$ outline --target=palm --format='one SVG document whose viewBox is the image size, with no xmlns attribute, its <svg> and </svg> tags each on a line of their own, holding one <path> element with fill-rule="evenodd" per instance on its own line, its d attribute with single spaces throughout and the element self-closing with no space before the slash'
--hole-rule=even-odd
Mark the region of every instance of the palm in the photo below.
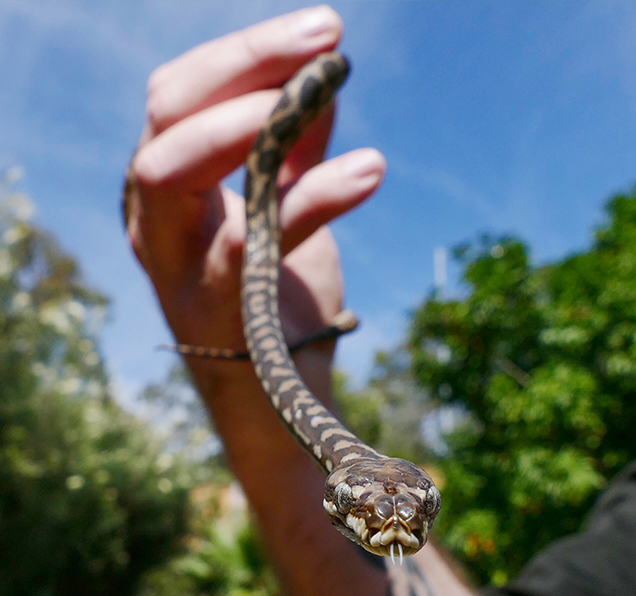
<svg viewBox="0 0 636 596">
<path fill-rule="evenodd" d="M 224 188 L 222 216 L 210 203 L 205 208 L 208 214 L 210 227 L 213 231 L 197 257 L 189 263 L 188 283 L 165 283 L 161 298 L 167 318 L 179 342 L 210 347 L 228 347 L 242 350 L 244 345 L 240 309 L 240 268 L 244 231 L 243 199 Z M 322 326 L 341 310 L 342 288 L 337 246 L 329 230 L 322 226 L 285 256 L 281 270 L 280 289 L 281 317 L 288 341 L 293 341 Z"/>
</svg>

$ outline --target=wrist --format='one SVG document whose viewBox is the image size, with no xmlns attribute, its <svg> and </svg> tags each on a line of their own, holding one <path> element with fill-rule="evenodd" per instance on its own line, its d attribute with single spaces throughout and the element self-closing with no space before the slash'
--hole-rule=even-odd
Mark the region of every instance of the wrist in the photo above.
<svg viewBox="0 0 636 596">
<path fill-rule="evenodd" d="M 298 493 L 308 490 L 308 497 L 322 494 L 324 479 L 315 465 L 283 425 L 255 375 L 251 362 L 228 362 L 228 371 L 218 376 L 216 367 L 211 368 L 207 360 L 190 358 L 189 364 L 195 381 L 210 413 L 217 431 L 224 444 L 225 455 L 232 470 L 241 483 L 250 502 L 258 517 L 276 506 L 271 499 L 279 499 L 281 485 L 286 486 L 292 483 L 299 487 Z M 308 347 L 301 351 L 295 359 L 300 372 L 311 390 L 329 407 L 331 375 L 330 367 L 333 350 Z"/>
<path fill-rule="evenodd" d="M 272 408 L 268 398 L 264 394 L 255 373 L 253 364 L 249 358 L 232 359 L 211 358 L 192 354 L 186 356 L 186 362 L 201 395 L 209 409 L 213 412 L 227 399 L 231 408 L 236 396 L 242 394 L 248 401 L 265 399 L 269 407 Z M 336 342 L 323 340 L 304 347 L 291 355 L 301 378 L 312 392 L 328 407 L 331 401 L 331 369 Z"/>
</svg>

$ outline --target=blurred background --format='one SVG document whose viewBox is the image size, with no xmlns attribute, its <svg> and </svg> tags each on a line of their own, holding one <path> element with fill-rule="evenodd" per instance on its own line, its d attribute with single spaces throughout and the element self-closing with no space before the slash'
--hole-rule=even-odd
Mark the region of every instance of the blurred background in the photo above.
<svg viewBox="0 0 636 596">
<path fill-rule="evenodd" d="M 475 583 L 505 583 L 540 546 L 579 527 L 599 491 L 635 454 L 636 336 L 636 5 L 625 2 L 377 2 L 332 2 L 346 24 L 342 47 L 354 68 L 341 95 L 331 155 L 363 146 L 377 147 L 388 159 L 388 176 L 375 198 L 331 226 L 341 249 L 349 306 L 362 317 L 362 329 L 339 343 L 335 389 L 347 424 L 382 451 L 426 464 L 441 485 L 445 504 L 436 527 L 436 538 L 466 565 Z M 130 253 L 122 230 L 119 203 L 123 174 L 143 124 L 146 80 L 153 69 L 203 41 L 313 3 L 256 1 L 236 2 L 49 2 L 0 1 L 0 577 L 0 594 L 275 594 L 276 585 L 239 492 L 225 466 L 222 449 L 177 359 L 154 348 L 171 340 L 147 280 Z M 243 172 L 236 172 L 227 183 L 240 191 Z"/>
</svg>

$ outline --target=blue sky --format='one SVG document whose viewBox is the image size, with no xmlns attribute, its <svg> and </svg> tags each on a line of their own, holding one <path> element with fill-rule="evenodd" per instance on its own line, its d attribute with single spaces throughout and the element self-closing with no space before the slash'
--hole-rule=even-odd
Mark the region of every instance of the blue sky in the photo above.
<svg viewBox="0 0 636 596">
<path fill-rule="evenodd" d="M 629 189 L 636 181 L 636 2 L 467 1 L 333 2 L 346 24 L 342 47 L 353 63 L 353 74 L 341 93 L 338 122 L 331 150 L 333 155 L 362 146 L 378 147 L 388 159 L 388 174 L 380 192 L 369 202 L 332 226 L 341 248 L 349 305 L 364 321 L 360 331 L 340 343 L 337 361 L 359 384 L 369 372 L 375 350 L 394 347 L 404 334 L 408 313 L 432 290 L 433 254 L 436 247 L 450 248 L 483 232 L 518 235 L 530 245 L 535 263 L 548 262 L 588 246 L 594 226 L 603 221 L 602 204 L 613 192 Z M 312 3 L 288 1 L 160 1 L 155 2 L 0 1 L 0 168 L 18 164 L 26 169 L 18 187 L 36 202 L 38 223 L 52 231 L 79 261 L 88 280 L 112 298 L 111 314 L 102 336 L 103 350 L 122 396 L 129 397 L 146 383 L 162 379 L 173 357 L 154 351 L 153 347 L 170 339 L 148 283 L 125 243 L 118 212 L 122 174 L 143 123 L 146 78 L 155 67 L 205 40 Z M 457 270 L 450 265 L 448 294 L 458 291 Z"/>
</svg>

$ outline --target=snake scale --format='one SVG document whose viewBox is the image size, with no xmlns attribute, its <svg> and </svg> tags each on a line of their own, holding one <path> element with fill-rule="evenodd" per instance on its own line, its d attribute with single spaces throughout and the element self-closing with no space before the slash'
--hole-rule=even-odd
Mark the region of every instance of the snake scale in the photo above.
<svg viewBox="0 0 636 596">
<path fill-rule="evenodd" d="M 242 272 L 242 312 L 244 332 L 250 356 L 265 393 L 291 433 L 327 473 L 323 504 L 335 527 L 350 539 L 376 555 L 398 557 L 414 554 L 426 543 L 428 532 L 441 506 L 441 497 L 430 476 L 418 466 L 405 460 L 386 457 L 364 443 L 342 425 L 308 389 L 297 372 L 283 337 L 279 315 L 278 286 L 280 263 L 277 175 L 283 161 L 308 124 L 331 102 L 336 91 L 349 74 L 348 61 L 336 51 L 320 55 L 303 67 L 283 88 L 283 95 L 260 133 L 246 161 L 247 171 L 245 185 L 247 233 Z"/>
</svg>

